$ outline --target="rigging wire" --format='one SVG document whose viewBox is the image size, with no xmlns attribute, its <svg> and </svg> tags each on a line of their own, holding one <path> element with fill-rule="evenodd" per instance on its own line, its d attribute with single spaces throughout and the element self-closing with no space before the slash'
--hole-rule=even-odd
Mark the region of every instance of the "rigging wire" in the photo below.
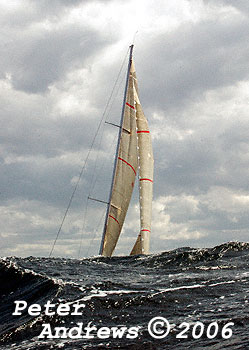
<svg viewBox="0 0 249 350">
<path fill-rule="evenodd" d="M 94 235 L 89 244 L 87 251 L 86 256 L 88 256 L 88 254 L 94 239 L 95 239 L 97 232 L 98 227 L 99 229 L 100 224 L 104 217 L 106 210 L 106 208 L 104 208 L 101 218 L 97 226 L 97 228 L 94 233 Z M 116 138 L 117 137 L 113 137 L 113 139 L 111 143 L 110 144 L 110 149 L 112 149 L 114 145 Z M 82 233 L 80 247 L 78 258 L 79 258 L 81 247 L 82 249 L 82 244 L 83 232 L 84 232 L 82 227 Z M 99 171 L 101 172 L 103 168 L 104 165 L 104 161 L 101 166 Z M 83 228 L 85 224 L 85 222 L 86 214 L 84 217 Z M 93 189 L 95 185 L 97 180 L 97 176 L 93 187 Z M 113 160 L 114 162 L 114 157 Z M 87 205 L 88 207 L 88 202 Z M 87 211 L 87 206 L 86 209 Z M 89 195 L 90 197 L 90 194 Z M 89 198 L 88 199 L 89 201 Z"/>
<path fill-rule="evenodd" d="M 106 114 L 105 122 L 107 120 L 110 113 L 110 111 L 112 107 L 120 89 L 122 83 L 122 79 L 120 79 L 121 74 L 123 70 L 126 59 L 128 52 L 128 50 L 123 61 L 116 80 L 111 94 L 112 102 L 108 104 L 109 110 Z M 92 196 L 92 192 L 96 184 L 98 178 L 96 169 L 99 158 L 99 151 L 96 156 L 93 174 L 95 174 L 95 179 L 93 175 L 92 180 L 93 181 L 91 181 L 89 193 L 88 197 Z M 85 208 L 83 218 L 84 216 L 81 232 L 82 232 L 81 236 L 80 245 L 78 253 L 78 259 L 79 259 L 82 246 L 83 238 L 83 234 L 86 222 L 87 213 L 89 202 L 89 197 L 87 200 Z M 97 149 L 100 149 L 102 142 L 103 134 L 104 132 L 102 131 Z M 113 147 L 116 137 L 114 136 L 112 141 L 110 144 L 109 150 Z M 99 168 L 98 172 L 101 172 L 104 166 L 105 162 L 103 160 L 102 163 L 100 167 Z M 87 256 L 90 248 L 90 247 L 93 241 L 93 239 L 92 239 L 88 248 L 87 252 Z M 105 211 L 105 209 L 98 225 L 98 228 L 104 215 Z M 117 85 L 119 80 L 120 80 L 118 87 L 116 88 Z M 96 229 L 94 237 L 95 238 L 97 231 Z M 114 91 L 116 91 L 115 97 L 114 95 Z M 111 99 L 107 100 L 110 102 Z"/>
<path fill-rule="evenodd" d="M 94 174 L 96 173 L 95 179 L 93 180 L 92 178 L 92 183 L 90 187 L 89 195 L 88 195 L 86 204 L 84 212 L 83 224 L 82 224 L 80 245 L 77 258 L 79 259 L 80 257 L 80 253 L 82 248 L 83 238 L 83 234 L 85 227 L 87 214 L 86 213 L 88 209 L 89 201 L 89 197 L 92 197 L 92 193 L 97 182 L 98 177 L 97 174 L 96 168 L 96 164 L 98 161 L 99 156 L 98 154 L 94 168 Z M 109 145 L 108 151 L 109 153 L 111 149 L 113 149 L 116 138 L 116 135 L 114 135 Z M 94 240 L 96 236 L 97 230 L 95 230 L 94 236 L 91 240 L 88 247 L 87 251 L 86 256 L 88 256 L 89 251 Z M 102 161 L 102 163 L 98 170 L 98 173 L 102 173 L 103 168 L 106 162 Z M 102 220 L 103 220 L 106 209 L 104 209 L 99 223 L 98 227 L 98 229 Z M 103 134 L 102 134 L 99 148 L 100 148 Z M 119 91 L 121 84 L 121 83 L 120 82 L 118 89 Z M 113 157 L 113 161 L 114 163 L 114 159 Z"/>
<path fill-rule="evenodd" d="M 98 162 L 99 158 L 99 154 L 98 152 L 96 159 L 93 173 L 96 174 L 95 179 L 93 177 L 92 184 L 90 187 L 89 196 L 92 196 L 92 191 L 93 191 L 96 184 L 98 178 L 96 169 L 96 165 Z M 116 90 L 117 91 L 115 97 L 114 97 L 111 105 L 110 108 L 113 106 L 114 102 L 117 97 L 118 93 L 120 90 L 121 85 L 123 81 L 122 78 Z M 114 143 L 116 139 L 116 135 L 115 134 L 112 140 L 109 144 L 109 148 L 108 151 L 113 148 Z M 103 168 L 105 164 L 105 162 L 103 159 L 102 162 L 99 168 L 98 172 L 101 173 Z M 102 142 L 103 134 L 102 132 L 101 138 L 99 143 L 99 147 L 100 149 Z M 106 121 L 109 115 L 109 113 L 108 113 L 105 121 Z M 113 156 L 114 158 L 114 155 Z M 114 159 L 113 160 L 114 162 Z"/>
<path fill-rule="evenodd" d="M 82 176 L 84 171 L 86 167 L 87 162 L 91 153 L 92 149 L 102 124 L 107 110 L 111 100 L 122 70 L 128 54 L 129 50 L 127 50 L 127 52 L 123 61 L 117 77 L 116 79 L 110 95 L 109 97 L 100 121 L 89 149 L 87 155 L 83 164 L 80 172 L 78 176 L 78 178 L 74 187 L 63 217 L 52 246 L 51 250 L 49 254 L 49 258 L 51 257 L 55 247 L 57 241 L 63 226 L 65 220 L 72 203 L 75 194 Z"/>
</svg>

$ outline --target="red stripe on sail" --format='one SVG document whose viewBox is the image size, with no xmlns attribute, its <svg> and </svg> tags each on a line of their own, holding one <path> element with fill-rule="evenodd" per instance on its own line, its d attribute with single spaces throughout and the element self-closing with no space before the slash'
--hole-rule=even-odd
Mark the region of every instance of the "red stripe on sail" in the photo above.
<svg viewBox="0 0 249 350">
<path fill-rule="evenodd" d="M 136 176 L 136 172 L 132 165 L 123 159 L 119 157 L 117 158 L 126 164 L 132 169 Z"/>
<path fill-rule="evenodd" d="M 141 181 L 149 181 L 153 183 L 153 180 L 146 178 L 142 178 L 138 180 Z"/>
<path fill-rule="evenodd" d="M 126 101 L 126 105 L 135 110 L 135 107 L 131 105 L 127 102 Z"/>
<path fill-rule="evenodd" d="M 139 134 L 140 133 L 150 133 L 150 131 L 145 130 L 141 130 L 136 132 Z"/>
<path fill-rule="evenodd" d="M 109 217 L 113 219 L 114 221 L 118 223 L 119 227 L 120 225 L 117 219 L 111 215 L 109 213 Z"/>
<path fill-rule="evenodd" d="M 141 232 L 146 231 L 147 232 L 151 232 L 151 231 L 147 229 L 143 229 L 142 231 L 141 229 Z"/>
</svg>

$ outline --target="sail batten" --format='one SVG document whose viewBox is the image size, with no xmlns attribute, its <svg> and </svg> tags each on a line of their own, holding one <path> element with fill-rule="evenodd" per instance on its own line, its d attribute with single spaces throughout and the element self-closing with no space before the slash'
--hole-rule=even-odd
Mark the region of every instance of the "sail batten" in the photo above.
<svg viewBox="0 0 249 350">
<path fill-rule="evenodd" d="M 147 121 L 143 113 L 138 96 L 137 82 L 135 70 L 132 60 L 132 47 L 130 53 L 130 61 L 128 69 L 126 87 L 118 142 L 109 204 L 107 211 L 103 235 L 100 252 L 103 256 L 111 256 L 115 248 L 121 232 L 131 198 L 138 169 L 139 167 L 140 216 L 140 232 L 131 254 L 147 254 L 149 251 L 149 238 L 151 226 L 151 210 L 153 177 L 153 158 L 150 134 Z"/>
</svg>

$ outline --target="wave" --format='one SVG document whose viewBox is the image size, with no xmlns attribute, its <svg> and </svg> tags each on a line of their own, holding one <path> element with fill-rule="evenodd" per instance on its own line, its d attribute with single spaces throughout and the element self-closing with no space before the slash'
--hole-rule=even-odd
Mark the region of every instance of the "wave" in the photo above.
<svg viewBox="0 0 249 350">
<path fill-rule="evenodd" d="M 185 247 L 166 252 L 144 256 L 126 256 L 109 258 L 99 257 L 86 258 L 79 260 L 74 259 L 44 258 L 31 257 L 25 258 L 12 257 L 0 259 L 0 344 L 6 344 L 36 339 L 40 332 L 42 323 L 49 322 L 52 326 L 61 323 L 69 326 L 77 321 L 102 323 L 115 325 L 119 322 L 133 325 L 142 324 L 146 318 L 158 312 L 162 305 L 166 305 L 166 310 L 180 316 L 187 310 L 188 314 L 196 315 L 196 307 L 189 297 L 190 292 L 200 303 L 203 315 L 209 313 L 209 304 L 218 305 L 216 300 L 209 296 L 214 293 L 215 297 L 231 295 L 235 304 L 243 284 L 247 288 L 246 284 L 249 258 L 249 243 L 237 242 L 228 242 L 212 248 L 195 248 Z M 55 304 L 64 303 L 81 303 L 86 305 L 83 316 L 62 318 L 57 315 L 49 317 L 43 313 L 35 318 L 26 313 L 18 317 L 13 315 L 16 300 L 25 300 L 28 305 L 35 304 L 43 305 L 49 300 Z M 227 309 L 234 311 L 229 302 L 222 316 L 226 317 Z"/>
<path fill-rule="evenodd" d="M 197 248 L 183 247 L 171 251 L 167 251 L 156 254 L 152 254 L 145 256 L 126 256 L 106 258 L 104 257 L 99 257 L 91 258 L 93 263 L 94 262 L 104 263 L 108 265 L 123 264 L 128 264 L 132 266 L 140 266 L 154 268 L 160 268 L 197 267 L 204 263 L 211 265 L 218 263 L 224 260 L 228 261 L 233 258 L 243 256 L 249 254 L 249 243 L 243 242 L 229 242 L 210 248 Z M 87 257 L 86 260 L 90 260 Z"/>
<path fill-rule="evenodd" d="M 31 270 L 25 269 L 19 266 L 11 260 L 9 261 L 5 260 L 0 261 L 0 278 L 1 282 L 0 289 L 0 334 L 2 341 L 6 340 L 10 334 L 18 333 L 21 334 L 20 329 L 28 329 L 32 318 L 30 315 L 26 314 L 17 318 L 18 317 L 12 315 L 15 306 L 14 301 L 19 300 L 25 300 L 28 304 L 39 303 L 43 302 L 48 299 L 53 299 L 60 287 L 51 279 L 41 275 Z M 22 339 L 22 336 L 18 337 Z"/>
</svg>

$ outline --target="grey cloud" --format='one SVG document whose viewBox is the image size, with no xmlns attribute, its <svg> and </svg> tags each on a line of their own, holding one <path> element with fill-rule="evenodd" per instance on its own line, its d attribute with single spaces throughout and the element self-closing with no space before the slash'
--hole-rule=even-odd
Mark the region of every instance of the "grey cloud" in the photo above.
<svg viewBox="0 0 249 350">
<path fill-rule="evenodd" d="M 53 23 L 59 23 L 62 16 L 66 16 L 70 10 L 77 9 L 77 7 L 85 8 L 83 7 L 87 5 L 94 2 L 92 0 L 52 0 L 54 1 L 46 0 L 24 0 L 21 6 L 16 7 L 15 11 L 7 10 L 3 7 L 1 13 L 1 23 L 3 27 L 8 27 L 11 23 L 11 29 L 22 30 L 29 27 L 33 24 L 38 23 L 45 21 L 50 21 Z M 114 0 L 100 0 L 93 3 L 106 3 L 113 1 Z"/>
<path fill-rule="evenodd" d="M 217 6 L 221 6 L 225 5 L 227 6 L 231 6 L 237 9 L 243 13 L 245 14 L 245 13 L 249 14 L 249 5 L 247 0 L 222 0 L 218 2 L 214 0 L 204 0 L 204 4 L 205 3 L 209 4 L 212 3 Z"/>
<path fill-rule="evenodd" d="M 3 165 L 1 171 L 1 197 L 2 201 L 15 198 L 19 200 L 25 198 L 28 200 L 37 200 L 42 202 L 51 204 L 56 202 L 58 206 L 60 202 L 65 203 L 66 199 L 70 195 L 71 187 L 68 186 L 72 177 L 72 173 L 77 171 L 72 167 L 65 167 L 60 164 L 59 167 L 57 161 L 44 163 L 37 161 L 32 163 L 32 162 L 23 161 L 15 164 Z"/>
<path fill-rule="evenodd" d="M 52 0 L 54 1 L 46 0 L 41 0 L 38 2 L 35 0 L 29 0 L 30 3 L 38 9 L 42 9 L 47 12 L 49 13 L 53 13 L 58 10 L 61 9 L 72 7 L 76 7 L 81 4 L 81 5 L 85 5 L 94 1 L 90 0 Z M 114 0 L 98 0 L 94 2 L 97 3 L 107 3 Z"/>
<path fill-rule="evenodd" d="M 102 38 L 100 34 L 94 31 L 84 28 L 73 28 L 69 27 L 59 31 L 54 31 L 50 32 L 45 30 L 38 33 L 30 33 L 19 36 L 17 40 L 13 40 L 9 48 L 9 55 L 2 57 L 2 69 L 11 76 L 11 81 L 14 88 L 20 90 L 30 93 L 38 93 L 47 91 L 48 87 L 63 76 L 72 69 L 76 69 L 82 67 L 87 58 L 92 55 L 107 43 L 106 39 Z M 23 40 L 25 43 L 23 46 Z"/>
<path fill-rule="evenodd" d="M 155 154 L 156 176 L 155 183 L 160 183 L 160 187 L 155 186 L 155 194 L 158 195 L 162 191 L 168 195 L 184 192 L 189 194 L 207 190 L 210 185 L 214 184 L 217 180 L 217 173 L 219 166 L 219 157 L 215 146 L 208 145 L 203 142 L 199 142 L 197 138 L 190 141 L 182 141 L 171 143 L 160 143 L 160 145 L 155 145 Z"/>
<path fill-rule="evenodd" d="M 38 93 L 47 91 L 49 86 L 63 77 L 70 71 L 83 67 L 88 60 L 113 40 L 115 40 L 115 34 L 111 37 L 105 36 L 105 33 L 89 27 L 87 23 L 65 23 L 62 27 L 61 23 L 66 17 L 66 13 L 61 14 L 58 8 L 74 7 L 83 1 L 47 1 L 28 1 L 14 11 L 3 10 L 0 16 L 2 23 L 1 41 L 0 74 L 2 78 L 6 77 L 10 78 L 14 88 L 29 93 Z M 52 13 L 56 7 L 56 16 Z M 50 14 L 51 16 L 47 18 L 45 14 Z M 84 1 L 84 6 L 89 1 Z"/>
<path fill-rule="evenodd" d="M 2 123 L 3 127 L 0 132 L 2 145 L 2 149 L 6 155 L 9 154 L 26 156 L 35 155 L 37 156 L 42 155 L 49 158 L 57 156 L 65 152 L 76 151 L 80 151 L 85 147 L 89 147 L 90 142 L 93 137 L 93 132 L 91 123 L 84 115 L 80 115 L 76 118 L 70 118 L 70 115 L 54 120 L 47 117 L 46 113 L 42 113 L 37 116 L 33 116 L 26 112 L 27 114 L 23 111 L 21 115 L 15 114 L 6 115 L 6 120 Z M 83 137 L 83 131 L 87 130 L 89 131 Z"/>
<path fill-rule="evenodd" d="M 181 108 L 188 104 L 201 98 L 206 91 L 227 85 L 234 84 L 238 81 L 247 79 L 249 75 L 248 71 L 249 47 L 247 36 L 249 28 L 249 22 L 243 18 L 231 19 L 222 18 L 217 21 L 208 21 L 182 25 L 179 29 L 168 34 L 164 33 L 154 38 L 145 46 L 141 53 L 142 61 L 141 74 L 143 77 L 144 85 L 141 89 L 141 95 L 148 96 L 144 104 L 149 106 L 149 110 L 155 110 L 160 109 L 165 111 L 169 108 Z"/>
</svg>

